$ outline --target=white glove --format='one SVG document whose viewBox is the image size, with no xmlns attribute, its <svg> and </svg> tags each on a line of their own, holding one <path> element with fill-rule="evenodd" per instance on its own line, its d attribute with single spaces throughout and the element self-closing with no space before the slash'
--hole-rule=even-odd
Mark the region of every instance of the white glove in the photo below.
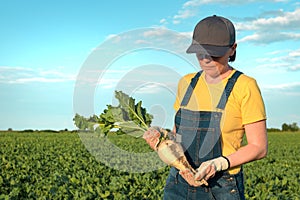
<svg viewBox="0 0 300 200">
<path fill-rule="evenodd" d="M 196 171 L 197 171 L 195 175 L 195 180 L 200 180 L 204 179 L 207 180 L 215 175 L 216 172 L 226 170 L 229 168 L 230 168 L 230 164 L 229 160 L 225 157 L 222 156 L 217 158 L 203 162 L 200 166 Z"/>
</svg>

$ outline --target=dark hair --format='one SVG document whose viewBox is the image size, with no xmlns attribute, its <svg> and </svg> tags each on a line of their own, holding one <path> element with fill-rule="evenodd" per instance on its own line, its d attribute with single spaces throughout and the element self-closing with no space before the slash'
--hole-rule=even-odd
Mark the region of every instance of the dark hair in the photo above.
<svg viewBox="0 0 300 200">
<path fill-rule="evenodd" d="M 236 55 L 236 49 L 233 55 L 229 57 L 229 62 L 231 62 L 235 61 Z"/>
</svg>

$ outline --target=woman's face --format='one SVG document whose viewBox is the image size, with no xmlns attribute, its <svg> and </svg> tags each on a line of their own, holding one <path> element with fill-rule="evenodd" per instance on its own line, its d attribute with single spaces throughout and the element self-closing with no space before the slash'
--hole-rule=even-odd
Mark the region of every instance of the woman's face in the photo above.
<svg viewBox="0 0 300 200">
<path fill-rule="evenodd" d="M 205 71 L 206 74 L 213 78 L 215 78 L 219 76 L 225 72 L 228 71 L 229 66 L 228 65 L 228 61 L 230 56 L 231 56 L 235 53 L 236 47 L 238 45 L 234 44 L 227 52 L 224 56 L 220 57 L 212 57 L 208 55 L 198 54 L 197 55 L 198 60 L 201 68 Z"/>
<path fill-rule="evenodd" d="M 200 66 L 205 72 L 209 76 L 214 78 L 219 76 L 224 70 L 224 68 L 227 68 L 228 61 L 228 57 L 226 55 L 222 57 L 213 57 L 206 55 L 197 55 L 197 56 Z"/>
</svg>

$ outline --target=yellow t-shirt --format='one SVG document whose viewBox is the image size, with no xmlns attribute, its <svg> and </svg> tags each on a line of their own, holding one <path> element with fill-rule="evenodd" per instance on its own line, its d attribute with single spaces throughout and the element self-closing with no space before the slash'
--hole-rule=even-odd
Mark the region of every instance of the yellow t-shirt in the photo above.
<svg viewBox="0 0 300 200">
<path fill-rule="evenodd" d="M 180 108 L 196 111 L 218 111 L 223 113 L 220 126 L 222 134 L 222 152 L 224 156 L 230 155 L 236 151 L 241 147 L 243 136 L 245 132 L 244 125 L 266 119 L 266 115 L 264 103 L 258 86 L 254 78 L 252 78 L 243 74 L 238 78 L 229 97 L 224 110 L 221 110 L 216 108 L 229 78 L 231 77 L 236 70 L 233 70 L 231 74 L 220 82 L 216 84 L 208 84 L 205 80 L 205 72 L 202 73 L 194 89 L 191 97 L 187 105 Z M 176 101 L 173 108 L 177 111 L 180 107 L 181 102 L 190 83 L 192 78 L 197 74 L 195 73 L 185 75 L 179 82 Z M 231 168 L 229 171 L 230 174 L 237 174 L 240 170 L 240 165 L 239 167 Z"/>
</svg>

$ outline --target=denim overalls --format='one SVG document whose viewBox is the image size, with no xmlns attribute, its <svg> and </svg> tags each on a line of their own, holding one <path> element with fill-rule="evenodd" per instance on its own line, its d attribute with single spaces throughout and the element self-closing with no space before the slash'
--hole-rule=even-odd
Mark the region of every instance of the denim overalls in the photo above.
<svg viewBox="0 0 300 200">
<path fill-rule="evenodd" d="M 181 108 L 187 105 L 198 80 L 201 75 L 202 71 L 199 71 L 192 80 L 181 103 L 181 107 L 176 114 L 175 118 L 176 134 L 177 139 L 181 144 L 185 151 L 185 155 L 193 168 L 197 169 L 202 162 L 222 156 L 222 149 L 220 123 L 223 112 L 212 111 L 194 111 Z M 217 172 L 214 177 L 208 180 L 209 186 L 192 187 L 179 175 L 178 169 L 171 167 L 170 173 L 167 179 L 165 188 L 164 189 L 164 200 L 207 199 L 244 199 L 244 190 L 242 169 L 238 174 L 230 175 L 227 171 Z M 220 110 L 224 110 L 227 101 L 237 79 L 243 73 L 236 71 L 228 81 L 223 92 L 217 107 Z"/>
</svg>

